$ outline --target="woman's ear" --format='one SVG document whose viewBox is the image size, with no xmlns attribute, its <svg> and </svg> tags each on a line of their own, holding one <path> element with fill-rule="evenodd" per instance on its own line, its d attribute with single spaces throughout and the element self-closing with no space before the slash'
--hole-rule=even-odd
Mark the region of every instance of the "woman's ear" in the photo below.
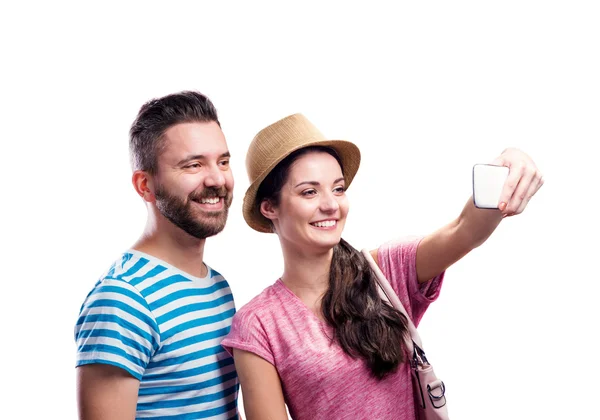
<svg viewBox="0 0 600 420">
<path fill-rule="evenodd" d="M 270 220 L 274 220 L 277 219 L 277 215 L 278 213 L 277 209 L 273 204 L 271 200 L 265 199 L 261 202 L 260 207 L 260 211 L 264 217 Z"/>
</svg>

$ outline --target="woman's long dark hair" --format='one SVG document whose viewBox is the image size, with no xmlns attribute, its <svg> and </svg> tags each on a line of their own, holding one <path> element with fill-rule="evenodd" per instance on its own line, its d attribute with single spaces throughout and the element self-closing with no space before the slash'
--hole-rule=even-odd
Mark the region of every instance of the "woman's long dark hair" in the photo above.
<svg viewBox="0 0 600 420">
<path fill-rule="evenodd" d="M 399 365 L 404 359 L 404 337 L 408 335 L 407 320 L 405 316 L 381 299 L 374 273 L 363 255 L 341 238 L 341 242 L 334 247 L 329 276 L 329 286 L 322 300 L 322 313 L 326 321 L 334 330 L 335 338 L 346 354 L 354 358 L 359 357 L 365 360 L 373 375 L 378 378 L 384 378 L 388 373 L 396 371 Z M 287 179 L 290 167 L 300 156 L 313 151 L 325 152 L 336 158 L 343 170 L 340 159 L 332 149 L 318 146 L 304 148 L 296 151 L 280 162 L 269 174 L 261 184 L 257 193 L 256 205 L 260 207 L 262 200 L 269 200 L 275 205 L 279 205 L 281 190 Z"/>
</svg>

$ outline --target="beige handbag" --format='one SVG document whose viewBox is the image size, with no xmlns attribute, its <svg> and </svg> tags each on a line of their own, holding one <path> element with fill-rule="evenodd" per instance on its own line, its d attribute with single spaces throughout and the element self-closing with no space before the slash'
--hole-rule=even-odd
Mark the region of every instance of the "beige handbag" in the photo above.
<svg viewBox="0 0 600 420">
<path fill-rule="evenodd" d="M 413 386 L 415 399 L 415 411 L 417 420 L 449 420 L 446 403 L 445 392 L 445 386 L 443 382 L 436 377 L 432 367 L 428 361 L 422 348 L 421 340 L 416 328 L 413 323 L 396 294 L 376 263 L 368 250 L 364 249 L 361 251 L 369 263 L 375 274 L 380 287 L 380 294 L 382 298 L 387 301 L 395 308 L 405 315 L 408 321 L 408 326 L 412 339 L 407 339 L 405 344 L 407 349 L 412 355 L 411 365 Z"/>
</svg>

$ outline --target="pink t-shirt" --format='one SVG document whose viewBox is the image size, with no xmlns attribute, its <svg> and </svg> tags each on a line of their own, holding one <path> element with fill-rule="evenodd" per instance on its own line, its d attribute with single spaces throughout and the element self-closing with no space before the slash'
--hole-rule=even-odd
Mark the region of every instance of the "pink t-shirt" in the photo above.
<svg viewBox="0 0 600 420">
<path fill-rule="evenodd" d="M 322 321 L 297 297 L 289 290 L 280 279 L 274 283 L 242 308 L 234 317 L 230 333 L 221 343 L 226 349 L 237 348 L 256 354 L 275 366 L 279 374 L 286 404 L 292 417 L 297 420 L 310 419 L 324 419 L 415 420 L 414 405 L 409 364 L 404 362 L 396 373 L 381 380 L 374 378 L 363 360 L 350 358 L 332 338 L 332 329 Z M 438 297 L 443 278 L 443 273 L 426 283 L 419 285 L 416 272 L 416 251 L 420 239 L 387 243 L 378 249 L 379 266 L 399 297 L 414 323 L 418 324 L 429 304 Z"/>
</svg>

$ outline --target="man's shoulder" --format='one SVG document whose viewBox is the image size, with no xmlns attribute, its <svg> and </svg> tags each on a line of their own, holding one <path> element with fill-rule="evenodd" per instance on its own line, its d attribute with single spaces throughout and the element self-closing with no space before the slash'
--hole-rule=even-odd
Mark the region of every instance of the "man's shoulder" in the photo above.
<svg viewBox="0 0 600 420">
<path fill-rule="evenodd" d="M 165 262 L 159 258 L 137 250 L 130 249 L 126 251 L 113 263 L 111 267 L 103 276 L 101 281 L 121 281 L 140 291 L 147 289 L 151 292 L 161 289 L 176 283 L 187 283 L 193 281 L 194 277 Z M 212 272 L 209 267 L 209 275 L 220 276 L 217 272 Z"/>
<path fill-rule="evenodd" d="M 146 278 L 159 271 L 166 271 L 156 269 L 156 264 L 141 254 L 131 250 L 128 250 L 121 253 L 113 262 L 106 271 L 101 274 L 86 299 L 86 302 L 93 298 L 97 298 L 105 293 L 109 293 L 113 296 L 120 295 L 128 295 L 143 305 L 147 305 L 145 297 L 140 288 L 140 283 Z"/>
<path fill-rule="evenodd" d="M 133 250 L 128 250 L 121 253 L 114 261 L 109 268 L 100 279 L 105 279 L 122 280 L 126 282 L 131 279 L 142 270 L 142 271 L 146 270 L 151 266 L 156 266 L 156 264 L 153 260 L 154 258 Z"/>
</svg>

